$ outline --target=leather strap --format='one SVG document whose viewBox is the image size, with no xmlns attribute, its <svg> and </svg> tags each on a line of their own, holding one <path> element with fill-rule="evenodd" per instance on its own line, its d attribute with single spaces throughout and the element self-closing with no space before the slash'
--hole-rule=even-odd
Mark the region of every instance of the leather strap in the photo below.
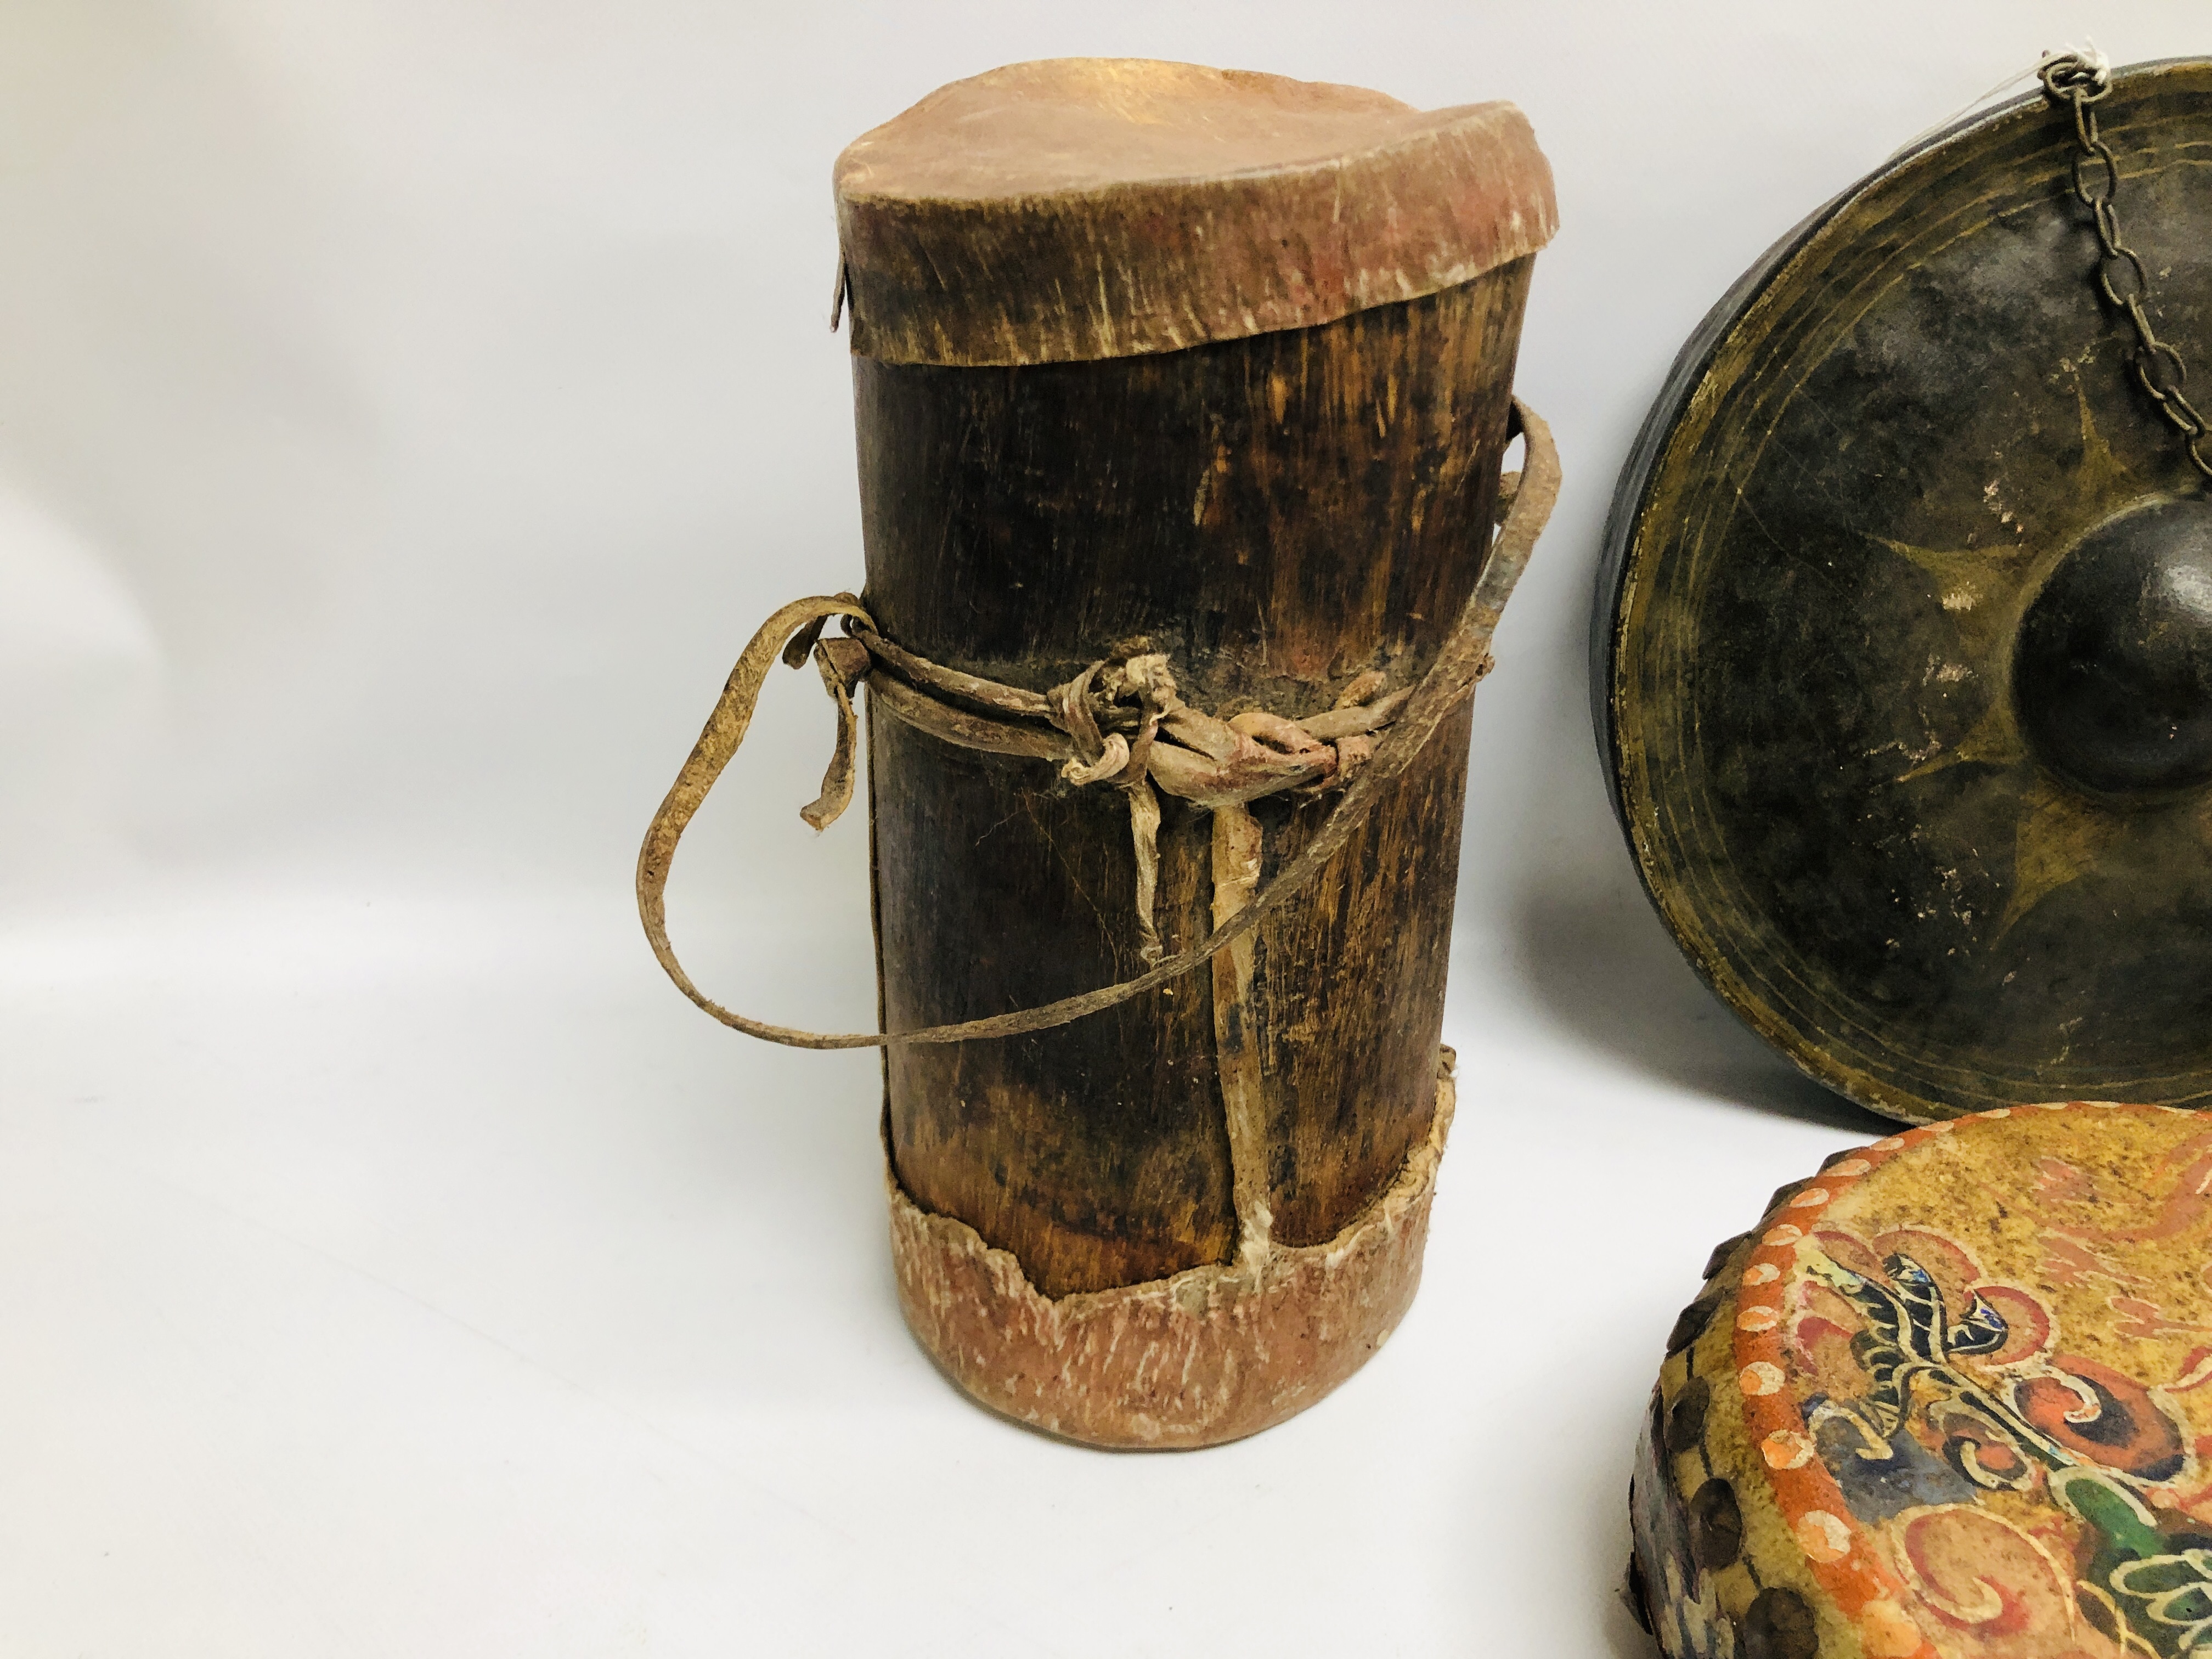
<svg viewBox="0 0 2212 1659">
<path fill-rule="evenodd" d="M 1300 853 L 1202 941 L 1126 981 L 1048 1004 L 981 1018 L 890 1033 L 823 1033 L 758 1021 L 712 1001 L 681 967 L 666 933 L 665 889 L 679 837 L 745 737 L 762 686 L 778 656 L 803 664 L 829 617 L 848 617 L 872 632 L 873 620 L 850 594 L 800 599 L 781 608 L 757 631 L 738 661 L 705 727 L 647 830 L 638 860 L 636 884 L 640 915 L 654 954 L 679 990 L 717 1021 L 753 1036 L 792 1047 L 825 1049 L 951 1042 L 1016 1036 L 1056 1027 L 1131 1000 L 1189 974 L 1249 933 L 1321 872 L 1389 785 L 1398 779 L 1488 670 L 1491 637 L 1555 503 L 1560 477 L 1556 451 L 1547 423 L 1516 398 L 1510 430 L 1525 439 L 1526 454 L 1520 482 L 1476 583 L 1434 663 L 1344 789 L 1325 822 Z M 839 680 L 825 662 L 823 672 L 842 709 L 837 757 L 809 822 L 827 822 L 850 791 L 852 742 L 849 680 Z"/>
</svg>

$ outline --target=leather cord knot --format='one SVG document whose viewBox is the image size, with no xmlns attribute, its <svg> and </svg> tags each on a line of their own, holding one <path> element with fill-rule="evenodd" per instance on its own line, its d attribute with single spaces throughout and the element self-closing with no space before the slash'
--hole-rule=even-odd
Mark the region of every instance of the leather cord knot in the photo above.
<svg viewBox="0 0 2212 1659">
<path fill-rule="evenodd" d="M 1133 842 L 1139 954 L 1147 965 L 1156 965 L 1165 956 L 1155 922 L 1158 868 L 1158 836 L 1162 812 L 1147 770 L 1163 718 L 1182 707 L 1165 654 L 1150 651 L 1150 641 L 1139 640 L 1119 648 L 1115 655 L 1091 664 L 1082 674 L 1045 694 L 1051 723 L 1073 742 L 1077 752 L 1061 767 L 1060 776 L 1077 787 L 1108 781 L 1121 789 L 1127 799 Z M 1134 736 L 1099 729 L 1102 714 L 1118 726 L 1133 710 L 1136 722 Z"/>
<path fill-rule="evenodd" d="M 646 836 L 636 869 L 640 915 L 658 960 L 684 994 L 722 1024 L 772 1042 L 820 1048 L 957 1042 L 1044 1030 L 1122 1002 L 1191 971 L 1250 935 L 1263 917 L 1309 883 L 1343 847 L 1353 829 L 1492 667 L 1488 641 L 1557 497 L 1558 459 L 1546 425 L 1516 399 L 1510 431 L 1526 437 L 1525 470 L 1500 478 L 1501 526 L 1448 637 L 1419 684 L 1389 691 L 1381 670 L 1356 676 L 1326 711 L 1295 719 L 1254 708 L 1224 720 L 1183 702 L 1167 658 L 1142 640 L 1126 641 L 1065 684 L 1040 693 L 933 664 L 883 636 L 858 597 L 848 593 L 799 600 L 781 609 L 752 637 Z M 666 937 L 665 888 L 677 842 L 742 741 L 767 674 L 779 657 L 794 669 L 812 659 L 837 714 L 837 740 L 818 798 L 800 811 L 811 826 L 824 829 L 848 806 L 854 792 L 858 726 L 851 692 L 866 680 L 873 708 L 947 742 L 976 750 L 1051 760 L 1071 785 L 1112 784 L 1127 799 L 1136 861 L 1138 947 L 1148 970 L 1117 983 L 1035 1008 L 904 1032 L 822 1034 L 758 1022 L 711 1001 L 688 977 Z M 1169 957 L 1154 927 L 1161 791 L 1228 820 L 1238 881 L 1257 883 L 1258 844 L 1246 803 L 1285 791 L 1338 795 L 1327 818 L 1268 884 L 1217 914 L 1214 929 L 1204 940 Z M 830 618 L 842 618 L 843 637 L 823 637 Z"/>
</svg>

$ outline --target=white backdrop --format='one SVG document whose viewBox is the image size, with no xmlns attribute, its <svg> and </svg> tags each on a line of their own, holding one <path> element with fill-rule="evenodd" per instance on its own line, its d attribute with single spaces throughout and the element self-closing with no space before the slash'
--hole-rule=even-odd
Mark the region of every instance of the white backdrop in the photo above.
<svg viewBox="0 0 2212 1659">
<path fill-rule="evenodd" d="M 2119 63 L 2212 48 L 2202 3 L 1412 3 L 724 5 L 615 0 L 10 0 L 0 8 L 0 1654 L 173 1656 L 847 1653 L 1118 1655 L 1192 1651 L 1643 1655 L 1618 1598 L 1628 1455 L 1664 1333 L 1711 1246 L 1825 1152 L 1882 1131 L 1767 1054 L 1696 985 L 1645 908 L 1607 809 L 1586 717 L 1585 629 L 1599 521 L 1629 438 L 1685 333 L 1736 273 L 1806 211 L 2043 48 L 2089 34 Z M 1553 158 L 1565 229 L 1538 263 L 1519 385 L 1557 428 L 1569 482 L 1483 691 L 1447 1036 L 1462 1052 L 1462 1103 L 1420 1299 L 1389 1351 L 1323 1406 L 1250 1443 L 1182 1457 L 1109 1456 L 1044 1441 L 963 1404 L 903 1333 L 885 1263 L 874 1058 L 772 1050 L 711 1025 L 661 980 L 629 911 L 635 842 L 746 635 L 775 604 L 860 579 L 845 343 L 824 330 L 835 255 L 828 170 L 841 145 L 944 82 L 1013 59 L 1066 54 L 1153 55 L 1372 85 L 1424 106 L 1514 98 Z M 672 899 L 678 936 L 705 984 L 758 1015 L 836 1027 L 872 1018 L 862 823 L 804 829 L 830 732 L 813 677 L 789 675 L 684 854 Z"/>
</svg>

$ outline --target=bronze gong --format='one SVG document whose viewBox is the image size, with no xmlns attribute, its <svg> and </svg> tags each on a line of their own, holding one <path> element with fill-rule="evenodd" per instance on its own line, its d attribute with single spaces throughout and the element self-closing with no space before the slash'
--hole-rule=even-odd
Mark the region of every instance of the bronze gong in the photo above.
<svg viewBox="0 0 2212 1659">
<path fill-rule="evenodd" d="M 2212 365 L 2212 62 L 2186 59 L 2117 71 L 2078 124 L 2065 99 L 2038 90 L 1898 156 L 1789 234 L 1733 288 L 1687 343 L 1631 455 L 1608 521 L 1593 641 L 1596 722 L 1617 809 L 1649 894 L 1692 963 L 1735 1012 L 1814 1078 L 1874 1109 L 1915 1121 L 2058 1097 L 2197 1105 L 2212 1094 L 2212 496 L 2192 455 L 2181 365 Z M 2115 228 L 2141 263 L 2107 252 Z"/>
</svg>

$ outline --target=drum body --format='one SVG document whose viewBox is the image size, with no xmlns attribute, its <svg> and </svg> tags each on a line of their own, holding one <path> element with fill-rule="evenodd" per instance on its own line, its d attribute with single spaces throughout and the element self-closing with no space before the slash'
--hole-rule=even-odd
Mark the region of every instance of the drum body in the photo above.
<svg viewBox="0 0 2212 1659">
<path fill-rule="evenodd" d="M 870 615 L 884 638 L 943 668 L 1042 692 L 1133 647 L 1165 654 L 1184 702 L 1222 717 L 1328 711 L 1348 685 L 1409 687 L 1425 672 L 1478 577 L 1494 520 L 1518 331 L 1535 247 L 1550 231 L 1549 175 L 1510 106 L 1480 106 L 1482 149 L 1469 161 L 1416 153 L 1388 164 L 1484 232 L 1485 246 L 1389 279 L 1322 258 L 1304 212 L 1312 161 L 1194 183 L 1190 160 L 1129 155 L 1118 129 L 1098 139 L 1109 180 L 943 179 L 936 148 L 959 122 L 971 160 L 997 128 L 1087 133 L 1112 92 L 1152 100 L 1152 120 L 1202 130 L 1222 100 L 1281 149 L 1352 142 L 1328 123 L 1413 121 L 1430 145 L 1441 123 L 1371 94 L 1163 64 L 1029 64 L 957 85 L 857 144 L 840 165 Z M 915 1333 L 956 1381 L 993 1407 L 1054 1432 L 1106 1445 L 1187 1446 L 1237 1437 L 1301 1408 L 1358 1367 L 1411 1301 L 1451 1091 L 1438 1047 L 1468 756 L 1464 706 L 1382 799 L 1322 875 L 1240 949 L 1156 992 L 1057 1029 L 1009 1038 L 887 1049 L 884 1118 L 901 1297 Z M 1003 1013 L 1127 978 L 1145 967 L 1129 810 L 1118 790 L 1071 782 L 1049 762 L 967 746 L 912 725 L 870 696 L 868 786 L 882 1014 L 888 1031 Z M 1328 811 L 1328 796 L 1283 792 L 1249 801 L 1245 842 L 1221 814 L 1170 795 L 1160 802 L 1152 917 L 1162 948 L 1186 949 L 1296 853 Z M 1054 305 L 1089 249 L 1118 275 Z"/>
</svg>

